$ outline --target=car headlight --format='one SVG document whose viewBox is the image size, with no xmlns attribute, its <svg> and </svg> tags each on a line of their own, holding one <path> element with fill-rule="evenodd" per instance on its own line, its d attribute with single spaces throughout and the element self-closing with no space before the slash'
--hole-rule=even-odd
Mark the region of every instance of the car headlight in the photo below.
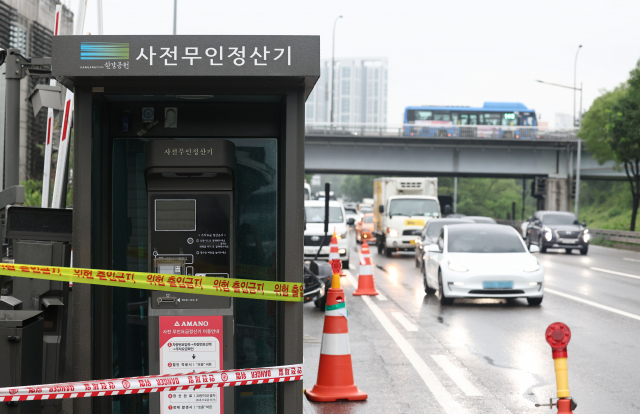
<svg viewBox="0 0 640 414">
<path fill-rule="evenodd" d="M 460 272 L 467 272 L 468 270 L 467 268 L 450 260 L 449 260 L 448 264 L 448 268 L 453 271 Z"/>
<path fill-rule="evenodd" d="M 389 236 L 392 237 L 398 237 L 398 233 L 399 234 L 397 230 L 393 229 L 389 229 Z"/>
<path fill-rule="evenodd" d="M 545 233 L 544 236 L 546 241 L 551 241 L 553 237 L 553 235 L 552 231 L 549 227 L 545 227 L 544 229 Z"/>
<path fill-rule="evenodd" d="M 537 259 L 535 259 L 527 265 L 525 267 L 523 270 L 525 272 L 535 272 L 539 270 L 540 269 L 540 265 Z"/>
<path fill-rule="evenodd" d="M 343 234 L 337 234 L 337 238 L 338 240 L 347 238 L 348 234 L 348 232 L 347 232 Z"/>
<path fill-rule="evenodd" d="M 590 238 L 591 237 L 589 233 L 585 230 L 585 232 L 583 234 L 583 239 L 585 243 L 589 242 Z"/>
</svg>

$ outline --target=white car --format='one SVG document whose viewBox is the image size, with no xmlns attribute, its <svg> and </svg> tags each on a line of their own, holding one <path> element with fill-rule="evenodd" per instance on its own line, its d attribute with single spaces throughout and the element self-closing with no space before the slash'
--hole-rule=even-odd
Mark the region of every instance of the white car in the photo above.
<svg viewBox="0 0 640 414">
<path fill-rule="evenodd" d="M 424 287 L 427 294 L 439 290 L 441 304 L 451 304 L 455 298 L 526 298 L 530 305 L 538 305 L 542 302 L 544 289 L 544 271 L 540 263 L 532 253 L 539 251 L 538 246 L 532 246 L 530 253 L 517 231 L 510 226 L 491 224 L 458 224 L 454 226 L 444 226 L 435 244 L 429 245 L 424 257 L 425 263 Z"/>
<path fill-rule="evenodd" d="M 324 234 L 325 200 L 305 200 L 305 213 L 306 227 L 304 233 L 304 259 L 309 260 L 315 258 L 319 248 L 322 245 L 318 259 L 326 260 L 329 258 L 330 246 L 329 247 L 331 237 L 335 231 L 337 236 L 339 253 L 343 264 L 343 268 L 348 269 L 349 265 L 349 225 L 355 224 L 355 220 L 351 218 L 348 220 L 341 202 L 333 200 L 329 200 L 329 228 L 328 236 L 325 241 Z"/>
</svg>

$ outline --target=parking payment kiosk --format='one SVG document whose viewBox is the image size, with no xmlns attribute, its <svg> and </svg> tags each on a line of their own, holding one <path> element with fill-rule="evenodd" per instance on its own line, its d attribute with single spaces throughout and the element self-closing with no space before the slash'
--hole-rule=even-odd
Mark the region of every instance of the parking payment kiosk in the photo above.
<svg viewBox="0 0 640 414">
<path fill-rule="evenodd" d="M 228 140 L 155 140 L 147 144 L 145 174 L 148 200 L 149 272 L 173 275 L 160 282 L 169 285 L 189 284 L 190 276 L 200 276 L 225 278 L 234 277 L 234 174 L 235 160 L 234 145 Z M 153 291 L 149 297 L 149 349 L 151 374 L 165 374 L 209 371 L 233 368 L 233 298 Z M 152 393 L 150 404 L 151 412 L 163 414 L 181 412 L 216 414 L 233 412 L 233 389 L 214 387 L 200 391 Z M 199 155 L 187 157 L 179 155 L 188 151 Z"/>
<path fill-rule="evenodd" d="M 305 103 L 320 75 L 320 40 L 318 36 L 116 36 L 57 36 L 53 37 L 52 73 L 60 83 L 74 91 L 73 174 L 73 261 L 74 267 L 150 273 L 155 282 L 167 286 L 189 286 L 191 277 L 303 283 Z M 118 286 L 99 286 L 76 283 L 73 288 L 69 381 L 281 366 L 302 363 L 303 337 L 302 302 L 262 299 L 240 293 L 235 298 Z M 268 382 L 196 390 L 73 399 L 74 414 L 197 414 L 302 413 L 302 381 Z"/>
</svg>

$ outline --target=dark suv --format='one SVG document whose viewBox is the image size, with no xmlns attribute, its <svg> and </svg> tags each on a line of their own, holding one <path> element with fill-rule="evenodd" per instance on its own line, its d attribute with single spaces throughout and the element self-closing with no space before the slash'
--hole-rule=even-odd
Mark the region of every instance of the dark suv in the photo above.
<svg viewBox="0 0 640 414">
<path fill-rule="evenodd" d="M 538 245 L 542 254 L 549 248 L 564 248 L 567 254 L 571 254 L 574 249 L 579 250 L 582 255 L 586 255 L 588 251 L 590 235 L 585 222 L 580 223 L 574 214 L 569 212 L 551 211 L 538 211 L 533 216 L 527 229 L 527 235 L 526 240 L 528 246 L 534 245 Z"/>
</svg>

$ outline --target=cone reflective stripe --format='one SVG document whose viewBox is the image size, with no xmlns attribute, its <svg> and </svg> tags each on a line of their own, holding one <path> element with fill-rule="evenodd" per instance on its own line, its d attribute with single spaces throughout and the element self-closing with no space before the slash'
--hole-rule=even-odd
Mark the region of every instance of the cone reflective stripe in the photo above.
<svg viewBox="0 0 640 414">
<path fill-rule="evenodd" d="M 368 243 L 367 244 L 365 240 L 362 245 L 361 252 L 362 256 L 369 259 L 369 263 L 373 263 L 371 255 L 370 250 Z"/>
<path fill-rule="evenodd" d="M 358 286 L 357 290 L 352 295 L 358 296 L 365 295 L 374 296 L 379 294 L 375 288 L 375 285 L 370 258 L 366 257 L 364 254 L 365 251 L 369 251 L 368 245 L 364 241 L 362 248 L 362 253 L 360 256 L 360 267 L 358 281 Z"/>
<path fill-rule="evenodd" d="M 330 245 L 329 261 L 340 260 L 340 255 L 338 249 L 338 245 L 336 233 L 334 232 L 331 238 Z"/>
<path fill-rule="evenodd" d="M 354 401 L 367 399 L 367 394 L 359 390 L 354 382 L 348 334 L 348 313 L 346 309 L 344 290 L 340 288 L 340 275 L 336 272 L 332 278 L 332 285 L 327 295 L 327 301 L 318 374 L 316 385 L 310 390 L 305 391 L 310 400 L 320 402 L 327 402 L 341 400 L 347 400 Z"/>
</svg>

